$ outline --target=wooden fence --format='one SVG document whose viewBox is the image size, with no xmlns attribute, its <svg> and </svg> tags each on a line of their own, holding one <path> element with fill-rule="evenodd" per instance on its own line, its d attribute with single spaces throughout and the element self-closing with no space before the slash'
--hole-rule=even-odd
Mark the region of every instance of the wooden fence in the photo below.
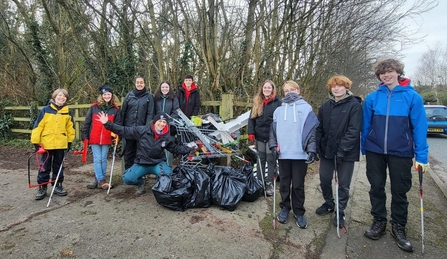
<svg viewBox="0 0 447 259">
<path fill-rule="evenodd" d="M 234 96 L 231 94 L 222 94 L 222 101 L 202 101 L 202 106 L 212 106 L 219 107 L 219 116 L 224 120 L 230 119 L 234 117 L 234 107 L 243 107 L 247 108 L 247 110 L 251 108 L 251 104 L 248 102 L 234 101 Z M 69 109 L 73 112 L 76 134 L 76 139 L 80 139 L 81 130 L 82 124 L 86 118 L 81 115 L 81 111 L 86 110 L 91 107 L 91 103 L 89 104 L 79 104 L 77 103 L 73 105 L 69 105 Z M 28 117 L 14 117 L 14 111 L 30 111 L 30 106 L 7 106 L 3 109 L 13 113 L 13 121 L 18 122 L 31 122 L 31 112 Z M 31 134 L 31 129 L 12 128 L 11 131 L 15 133 L 20 133 Z M 43 108 L 43 106 L 39 106 L 39 110 Z"/>
</svg>

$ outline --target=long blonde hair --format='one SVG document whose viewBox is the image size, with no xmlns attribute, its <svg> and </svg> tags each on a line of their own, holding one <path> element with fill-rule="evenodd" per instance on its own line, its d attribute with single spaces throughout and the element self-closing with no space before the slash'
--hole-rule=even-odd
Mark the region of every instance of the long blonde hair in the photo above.
<svg viewBox="0 0 447 259">
<path fill-rule="evenodd" d="M 116 95 L 112 94 L 112 97 L 109 103 L 109 105 L 114 106 L 118 106 L 119 100 Z M 103 106 L 107 105 L 107 104 L 103 98 L 101 93 L 97 98 L 97 102 L 101 105 L 105 105 Z"/>
<path fill-rule="evenodd" d="M 271 96 L 277 95 L 276 94 L 276 87 L 275 83 L 271 80 L 265 80 L 257 94 L 254 96 L 253 101 L 253 106 L 252 111 L 251 118 L 255 118 L 261 116 L 263 113 L 263 103 L 265 99 L 265 97 L 263 93 L 263 86 L 267 83 L 268 83 L 273 87 Z"/>
</svg>

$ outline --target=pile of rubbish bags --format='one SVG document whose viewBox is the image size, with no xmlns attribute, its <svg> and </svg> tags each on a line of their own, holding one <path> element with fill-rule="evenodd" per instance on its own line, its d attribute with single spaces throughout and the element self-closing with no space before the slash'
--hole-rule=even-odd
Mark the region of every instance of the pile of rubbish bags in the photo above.
<svg viewBox="0 0 447 259">
<path fill-rule="evenodd" d="M 249 163 L 245 163 L 243 167 L 238 170 L 228 166 L 217 166 L 213 164 L 209 164 L 205 169 L 198 167 L 193 167 L 180 165 L 174 169 L 172 174 L 161 174 L 157 182 L 152 188 L 153 193 L 158 203 L 167 208 L 177 211 L 183 211 L 189 208 L 205 208 L 209 207 L 213 204 L 224 208 L 233 211 L 237 208 L 237 204 L 241 201 L 253 202 L 261 196 L 263 189 L 262 183 L 253 173 L 253 164 Z"/>
</svg>

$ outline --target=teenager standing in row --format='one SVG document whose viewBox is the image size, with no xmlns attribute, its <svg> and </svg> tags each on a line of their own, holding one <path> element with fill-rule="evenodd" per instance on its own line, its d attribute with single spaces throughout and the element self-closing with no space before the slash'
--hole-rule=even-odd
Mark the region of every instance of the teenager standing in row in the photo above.
<svg viewBox="0 0 447 259">
<path fill-rule="evenodd" d="M 265 178 L 265 192 L 267 196 L 272 196 L 274 191 L 273 188 L 273 176 L 275 172 L 274 168 L 276 168 L 275 164 L 277 163 L 276 159 L 271 152 L 268 146 L 270 128 L 273 121 L 273 113 L 277 107 L 281 106 L 281 102 L 276 93 L 276 87 L 273 81 L 269 80 L 266 80 L 253 99 L 253 105 L 248 122 L 248 138 L 255 146 L 260 159 L 260 165 L 257 165 L 257 171 L 260 175 L 265 176 L 266 166 L 267 161 L 267 166 L 268 174 Z"/>
</svg>

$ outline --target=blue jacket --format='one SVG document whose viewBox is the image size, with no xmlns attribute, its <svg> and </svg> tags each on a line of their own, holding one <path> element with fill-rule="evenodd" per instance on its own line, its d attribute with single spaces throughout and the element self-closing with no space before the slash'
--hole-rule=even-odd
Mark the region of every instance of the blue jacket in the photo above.
<svg viewBox="0 0 447 259">
<path fill-rule="evenodd" d="M 409 79 L 403 78 L 395 88 L 391 91 L 384 83 L 379 84 L 378 89 L 366 97 L 363 110 L 363 119 L 361 143 L 362 154 L 368 151 L 380 154 L 387 154 L 402 157 L 412 158 L 416 155 L 416 161 L 424 164 L 428 163 L 428 145 L 426 139 L 428 129 L 425 111 L 422 98 L 414 89 L 411 85 Z"/>
</svg>

